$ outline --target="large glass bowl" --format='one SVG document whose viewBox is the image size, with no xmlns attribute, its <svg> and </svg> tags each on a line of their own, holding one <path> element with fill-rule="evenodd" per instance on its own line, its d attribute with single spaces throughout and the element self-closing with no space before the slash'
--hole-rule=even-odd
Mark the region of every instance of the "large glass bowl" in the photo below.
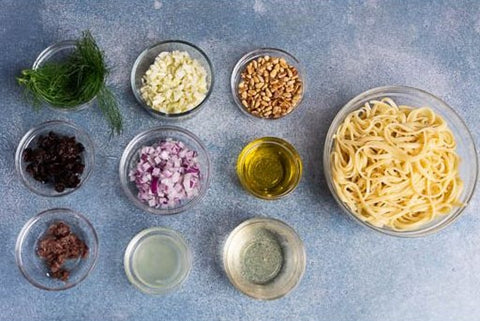
<svg viewBox="0 0 480 321">
<path fill-rule="evenodd" d="M 22 138 L 17 148 L 15 158 L 15 167 L 21 179 L 27 188 L 39 195 L 51 197 L 56 197 L 69 194 L 79 189 L 89 178 L 93 169 L 95 161 L 94 145 L 88 134 L 80 127 L 70 122 L 58 120 L 44 122 L 29 130 Z M 51 131 L 64 136 L 74 136 L 77 142 L 81 143 L 85 149 L 82 153 L 82 160 L 85 166 L 84 170 L 80 178 L 80 182 L 78 186 L 74 188 L 67 188 L 61 192 L 55 191 L 54 186 L 49 183 L 45 184 L 34 179 L 26 170 L 28 163 L 24 161 L 23 154 L 26 148 L 35 148 L 39 136 L 46 136 Z"/>
<path fill-rule="evenodd" d="M 17 265 L 24 276 L 31 284 L 41 289 L 53 291 L 63 290 L 74 287 L 86 278 L 93 269 L 96 263 L 98 252 L 98 239 L 94 228 L 87 218 L 80 214 L 69 209 L 61 208 L 46 210 L 29 219 L 20 232 L 17 239 L 15 251 Z M 87 257 L 67 260 L 64 266 L 70 273 L 69 279 L 66 282 L 50 277 L 48 269 L 43 259 L 38 256 L 36 251 L 38 243 L 44 236 L 51 224 L 60 221 L 65 223 L 70 226 L 72 232 L 85 242 L 89 249 Z"/>
<path fill-rule="evenodd" d="M 184 41 L 174 40 L 161 42 L 145 49 L 137 58 L 133 66 L 131 73 L 131 87 L 136 99 L 143 108 L 152 116 L 156 118 L 174 120 L 178 120 L 192 117 L 198 113 L 203 107 L 210 96 L 214 84 L 213 68 L 208 56 L 199 48 L 192 44 Z M 154 62 L 156 57 L 163 52 L 170 52 L 173 51 L 184 51 L 188 52 L 192 59 L 196 59 L 205 69 L 207 73 L 207 80 L 208 90 L 203 100 L 194 108 L 181 113 L 165 113 L 155 110 L 148 105 L 146 103 L 142 97 L 140 90 L 142 86 L 142 79 L 146 72 Z"/>
<path fill-rule="evenodd" d="M 352 99 L 338 112 L 331 125 L 327 134 L 323 156 L 324 172 L 329 189 L 340 207 L 351 217 L 359 223 L 372 229 L 392 236 L 415 237 L 427 235 L 439 231 L 456 220 L 468 204 L 474 192 L 477 180 L 478 170 L 478 163 L 476 150 L 472 136 L 464 122 L 452 108 L 440 99 L 429 93 L 416 88 L 400 86 L 389 86 L 371 89 Z M 332 182 L 331 157 L 334 141 L 334 136 L 338 128 L 348 114 L 362 107 L 368 101 L 381 99 L 387 97 L 391 98 L 399 105 L 407 105 L 413 107 L 429 107 L 446 120 L 456 139 L 457 146 L 456 151 L 461 159 L 459 174 L 464 184 L 463 190 L 458 200 L 465 205 L 454 208 L 451 212 L 436 219 L 414 230 L 399 231 L 384 227 L 377 227 L 361 220 L 341 201 Z"/>
<path fill-rule="evenodd" d="M 119 174 L 122 187 L 129 200 L 133 202 L 138 207 L 148 212 L 161 215 L 174 214 L 190 209 L 204 197 L 208 188 L 210 180 L 210 159 L 207 150 L 198 137 L 189 131 L 175 126 L 166 126 L 164 127 L 157 127 L 143 132 L 134 137 L 126 147 L 120 161 Z M 162 208 L 154 208 L 139 200 L 137 196 L 138 190 L 134 182 L 130 182 L 129 173 L 136 165 L 139 159 L 139 152 L 142 147 L 154 145 L 168 138 L 183 142 L 188 149 L 195 150 L 198 154 L 197 158 L 200 166 L 200 189 L 198 195 L 190 199 L 186 199 L 174 207 Z"/>
</svg>

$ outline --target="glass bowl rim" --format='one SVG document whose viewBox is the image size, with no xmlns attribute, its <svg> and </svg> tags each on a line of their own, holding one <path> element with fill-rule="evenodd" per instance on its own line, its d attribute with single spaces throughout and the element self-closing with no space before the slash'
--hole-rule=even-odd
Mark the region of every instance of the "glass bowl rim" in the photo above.
<svg viewBox="0 0 480 321">
<path fill-rule="evenodd" d="M 41 123 L 29 129 L 22 137 L 16 148 L 15 157 L 15 168 L 23 183 L 29 190 L 38 195 L 45 197 L 60 197 L 65 196 L 74 192 L 81 188 L 87 181 L 90 177 L 93 171 L 95 163 L 95 149 L 94 144 L 89 134 L 84 129 L 72 122 L 63 120 L 50 120 Z M 85 147 L 84 154 L 85 159 L 89 159 L 91 166 L 88 172 L 83 172 L 78 186 L 67 191 L 55 194 L 48 194 L 34 188 L 26 177 L 26 174 L 22 168 L 23 158 L 23 152 L 28 146 L 38 135 L 40 131 L 51 126 L 55 126 L 58 125 L 66 126 L 72 128 L 75 132 L 79 132 L 86 140 L 86 144 L 82 143 Z"/>
<path fill-rule="evenodd" d="M 152 116 L 167 120 L 182 120 L 195 115 L 204 107 L 213 90 L 215 80 L 213 64 L 205 52 L 197 46 L 189 42 L 182 40 L 166 40 L 164 41 L 157 42 L 144 49 L 137 57 L 132 67 L 130 75 L 130 81 L 131 89 L 138 103 Z M 182 113 L 170 114 L 165 113 L 155 110 L 146 104 L 145 102 L 139 94 L 139 90 L 135 83 L 135 77 L 138 67 L 144 58 L 146 54 L 155 48 L 162 45 L 166 45 L 167 44 L 178 44 L 187 46 L 198 52 L 205 60 L 208 64 L 205 66 L 201 65 L 208 68 L 210 72 L 210 80 L 207 93 L 202 101 L 198 105 L 191 109 Z"/>
<path fill-rule="evenodd" d="M 69 289 L 74 287 L 81 283 L 93 270 L 97 263 L 99 245 L 98 236 L 94 227 L 88 219 L 83 214 L 68 208 L 62 208 L 53 208 L 42 211 L 32 217 L 24 224 L 17 237 L 15 247 L 15 258 L 16 264 L 24 278 L 28 280 L 31 284 L 40 289 L 50 291 L 60 291 Z M 22 246 L 28 234 L 33 226 L 45 216 L 53 213 L 59 213 L 73 216 L 86 224 L 90 230 L 93 237 L 91 242 L 95 251 L 90 265 L 83 276 L 77 280 L 77 281 L 58 288 L 53 288 L 47 287 L 34 280 L 25 270 L 22 257 Z M 92 255 L 90 250 L 88 256 Z M 90 245 L 89 249 L 93 249 Z"/>
<path fill-rule="evenodd" d="M 125 273 L 129 282 L 142 292 L 151 295 L 163 295 L 178 289 L 188 278 L 191 272 L 193 265 L 193 258 L 191 249 L 183 235 L 179 232 L 173 229 L 160 226 L 154 226 L 142 230 L 133 236 L 125 249 L 123 260 L 124 270 Z M 160 235 L 167 236 L 173 239 L 176 244 L 184 247 L 186 251 L 181 251 L 186 263 L 185 269 L 180 278 L 176 279 L 174 283 L 167 288 L 162 290 L 153 288 L 143 283 L 133 280 L 137 279 L 136 275 L 130 268 L 130 264 L 133 259 L 134 254 L 138 247 L 145 239 L 152 235 Z"/>
<path fill-rule="evenodd" d="M 166 126 L 157 126 L 141 132 L 134 136 L 129 142 L 125 148 L 120 159 L 119 174 L 122 188 L 128 199 L 138 208 L 151 214 L 161 216 L 178 214 L 192 208 L 202 200 L 206 194 L 210 184 L 211 178 L 211 162 L 208 150 L 198 136 L 186 129 L 177 126 L 170 125 Z M 127 163 L 127 158 L 129 158 L 131 153 L 137 153 L 138 149 L 134 151 L 133 149 L 136 144 L 153 133 L 160 133 L 170 131 L 179 133 L 186 136 L 193 141 L 199 146 L 202 153 L 205 157 L 205 161 L 207 170 L 202 183 L 203 183 L 198 195 L 195 198 L 188 200 L 188 202 L 180 206 L 172 208 L 160 209 L 153 208 L 141 202 L 136 196 L 132 194 L 129 187 L 128 171 L 130 166 Z"/>
<path fill-rule="evenodd" d="M 246 53 L 237 61 L 232 70 L 230 78 L 230 89 L 235 105 L 246 115 L 251 119 L 263 121 L 272 121 L 284 119 L 288 117 L 296 111 L 302 104 L 304 102 L 307 90 L 307 85 L 305 69 L 302 63 L 293 55 L 285 50 L 272 47 L 262 47 L 250 51 Z M 303 87 L 301 97 L 296 106 L 291 112 L 278 118 L 265 118 L 254 115 L 248 112 L 242 104 L 238 96 L 237 91 L 236 79 L 246 67 L 249 62 L 261 56 L 265 56 L 267 52 L 272 52 L 287 56 L 289 60 L 294 62 L 298 71 L 299 77 L 302 81 L 302 85 Z"/>
<path fill-rule="evenodd" d="M 306 252 L 304 243 L 295 229 L 288 224 L 277 218 L 256 216 L 245 220 L 236 226 L 227 236 L 223 245 L 222 254 L 223 267 L 226 275 L 232 285 L 238 290 L 248 296 L 255 299 L 269 301 L 281 298 L 287 295 L 296 288 L 297 288 L 305 273 L 306 267 Z M 240 287 L 238 282 L 234 280 L 231 272 L 232 270 L 227 261 L 228 254 L 230 250 L 231 244 L 234 240 L 235 236 L 246 227 L 250 225 L 253 225 L 261 223 L 271 223 L 285 231 L 291 235 L 298 243 L 299 247 L 295 253 L 298 253 L 301 260 L 299 263 L 301 268 L 297 277 L 297 280 L 293 286 L 283 293 L 269 297 L 265 297 L 259 298 Z"/>
<path fill-rule="evenodd" d="M 329 127 L 324 143 L 323 158 L 323 170 L 326 182 L 330 192 L 341 209 L 351 218 L 362 226 L 380 233 L 391 236 L 405 238 L 411 238 L 422 237 L 433 234 L 442 230 L 456 221 L 467 207 L 473 196 L 477 185 L 479 170 L 477 151 L 473 137 L 468 127 L 462 117 L 448 104 L 438 97 L 424 90 L 415 87 L 395 85 L 396 86 L 383 86 L 372 88 L 357 95 L 340 108 L 337 112 Z M 374 226 L 363 221 L 348 209 L 343 202 L 339 199 L 331 178 L 330 159 L 330 155 L 333 144 L 333 136 L 341 123 L 350 112 L 354 111 L 353 107 L 361 101 L 371 96 L 385 94 L 392 93 L 397 94 L 403 94 L 411 96 L 410 92 L 426 97 L 435 101 L 440 107 L 435 109 L 443 109 L 447 110 L 455 116 L 460 127 L 468 134 L 465 138 L 473 147 L 473 153 L 477 156 L 474 158 L 475 166 L 475 176 L 470 193 L 466 195 L 465 206 L 459 207 L 456 212 L 447 214 L 432 225 L 425 228 L 420 227 L 414 230 L 398 231 Z"/>
</svg>

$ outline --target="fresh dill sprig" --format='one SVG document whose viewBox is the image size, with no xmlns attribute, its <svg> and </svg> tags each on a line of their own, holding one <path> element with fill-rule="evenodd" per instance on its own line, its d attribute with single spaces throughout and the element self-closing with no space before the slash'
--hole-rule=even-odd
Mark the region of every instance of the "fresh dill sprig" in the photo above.
<svg viewBox="0 0 480 321">
<path fill-rule="evenodd" d="M 36 69 L 25 69 L 17 79 L 18 83 L 25 87 L 27 96 L 35 108 L 40 108 L 42 101 L 56 107 L 68 109 L 88 102 L 96 97 L 98 106 L 109 123 L 112 133 L 117 134 L 121 133 L 123 126 L 122 116 L 120 112 L 116 98 L 107 86 L 105 82 L 109 72 L 105 62 L 104 54 L 99 48 L 90 32 L 86 30 L 77 42 L 76 47 L 68 58 L 61 62 L 49 62 Z"/>
<path fill-rule="evenodd" d="M 117 106 L 116 101 L 115 95 L 113 93 L 109 88 L 104 86 L 105 87 L 101 88 L 97 95 L 97 99 L 98 105 L 103 114 L 107 119 L 110 125 L 113 134 L 121 134 L 123 127 L 123 119 L 121 114 Z"/>
</svg>

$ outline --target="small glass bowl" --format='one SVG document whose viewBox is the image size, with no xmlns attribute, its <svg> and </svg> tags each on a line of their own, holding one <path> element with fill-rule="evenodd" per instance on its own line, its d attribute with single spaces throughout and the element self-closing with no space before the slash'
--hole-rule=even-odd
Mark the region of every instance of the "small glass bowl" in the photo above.
<svg viewBox="0 0 480 321">
<path fill-rule="evenodd" d="M 231 91 L 234 101 L 240 110 L 245 114 L 255 119 L 272 120 L 276 120 L 284 118 L 294 113 L 300 106 L 304 98 L 306 90 L 306 80 L 303 66 L 297 58 L 284 50 L 272 48 L 260 48 L 250 52 L 241 57 L 234 67 L 231 75 L 230 84 Z M 265 118 L 251 114 L 243 105 L 238 94 L 238 86 L 242 79 L 241 74 L 252 60 L 259 58 L 264 56 L 276 57 L 285 59 L 289 65 L 293 66 L 298 70 L 298 74 L 303 86 L 301 97 L 297 104 L 290 113 L 287 114 L 278 118 Z"/>
<path fill-rule="evenodd" d="M 47 63 L 57 62 L 61 62 L 65 60 L 76 48 L 77 41 L 73 40 L 64 40 L 56 43 L 48 47 L 41 52 L 33 64 L 32 69 L 35 70 Z M 73 107 L 69 107 L 55 106 L 47 102 L 45 102 L 48 107 L 54 110 L 64 112 L 70 112 L 79 111 L 87 108 L 91 106 L 97 97 L 93 97 L 90 101 L 84 103 Z"/>
<path fill-rule="evenodd" d="M 237 161 L 236 171 L 241 184 L 249 193 L 259 198 L 267 200 L 273 200 L 281 198 L 289 194 L 295 190 L 301 180 L 302 174 L 302 164 L 301 157 L 293 146 L 293 145 L 282 139 L 274 137 L 264 137 L 256 139 L 245 146 L 239 155 Z M 282 186 L 283 190 L 278 193 L 263 192 L 257 191 L 249 186 L 252 178 L 248 176 L 247 163 L 252 153 L 263 147 L 279 147 L 289 161 L 288 167 L 291 167 L 292 171 L 287 186 Z"/>
<path fill-rule="evenodd" d="M 339 198 L 333 183 L 330 157 L 334 143 L 334 137 L 338 128 L 348 114 L 362 107 L 367 102 L 388 97 L 393 99 L 399 105 L 407 105 L 413 107 L 429 107 L 446 120 L 448 125 L 455 137 L 457 146 L 456 150 L 461 159 L 459 174 L 464 184 L 463 190 L 459 198 L 460 202 L 467 205 L 473 196 L 478 176 L 478 162 L 476 148 L 472 136 L 463 120 L 459 116 L 454 109 L 437 97 L 427 92 L 416 88 L 400 86 L 388 86 L 371 89 L 355 97 L 342 107 L 332 122 L 327 134 L 323 156 L 324 172 L 329 189 L 342 210 L 360 224 L 387 235 L 403 237 L 418 237 L 428 235 L 439 231 L 455 221 L 464 210 L 465 206 L 456 207 L 449 214 L 441 216 L 437 219 L 425 225 L 413 230 L 403 231 L 394 230 L 387 227 L 377 227 L 361 220 Z"/>
<path fill-rule="evenodd" d="M 29 130 L 22 138 L 17 148 L 15 158 L 15 166 L 17 171 L 26 187 L 38 195 L 50 197 L 57 197 L 69 194 L 79 189 L 89 178 L 93 169 L 95 161 L 94 145 L 88 134 L 82 129 L 76 125 L 66 121 L 55 120 L 45 122 Z M 65 189 L 63 192 L 57 192 L 51 184 L 44 184 L 34 179 L 26 170 L 28 163 L 24 161 L 23 156 L 25 149 L 30 148 L 34 148 L 37 144 L 38 137 L 42 135 L 47 135 L 51 131 L 64 136 L 75 136 L 76 140 L 83 145 L 85 149 L 82 154 L 82 159 L 85 166 L 84 171 L 81 176 L 79 185 L 77 187 Z"/>
<path fill-rule="evenodd" d="M 211 94 L 214 82 L 213 69 L 212 65 L 208 57 L 201 49 L 190 43 L 184 41 L 174 40 L 160 42 L 144 50 L 137 58 L 133 66 L 131 74 L 131 87 L 135 97 L 140 104 L 149 114 L 155 118 L 174 120 L 178 120 L 192 117 L 200 111 Z M 163 52 L 170 52 L 173 51 L 184 51 L 188 52 L 192 59 L 196 59 L 205 69 L 207 73 L 207 78 L 208 90 L 203 100 L 195 107 L 190 110 L 180 113 L 170 114 L 161 112 L 153 109 L 148 105 L 146 104 L 141 95 L 142 79 L 146 72 L 154 62 L 157 56 Z"/>
<path fill-rule="evenodd" d="M 15 252 L 17 265 L 24 276 L 31 284 L 41 289 L 52 291 L 58 291 L 68 289 L 77 285 L 86 278 L 93 269 L 96 263 L 98 252 L 98 239 L 95 230 L 89 221 L 81 214 L 65 208 L 55 208 L 40 213 L 28 220 L 20 232 L 16 244 Z M 72 232 L 85 242 L 89 249 L 88 256 L 84 258 L 80 258 L 73 260 L 67 260 L 64 267 L 71 272 L 69 278 L 66 282 L 57 279 L 51 278 L 47 267 L 43 259 L 38 256 L 36 252 L 38 241 L 42 239 L 51 224 L 57 222 L 63 222 L 70 226 Z"/>
<path fill-rule="evenodd" d="M 161 215 L 176 214 L 191 208 L 201 200 L 205 195 L 209 185 L 211 168 L 210 159 L 206 148 L 197 136 L 187 130 L 173 126 L 165 126 L 163 127 L 157 127 L 143 132 L 134 137 L 129 143 L 124 151 L 120 161 L 119 172 L 121 185 L 128 198 L 138 207 L 143 210 L 151 213 Z M 197 156 L 200 166 L 200 189 L 198 195 L 190 199 L 185 200 L 176 206 L 171 208 L 154 208 L 140 201 L 137 196 L 138 190 L 134 182 L 130 182 L 129 173 L 136 165 L 139 159 L 139 152 L 142 147 L 154 145 L 167 138 L 171 138 L 182 142 L 189 148 L 196 151 L 199 155 Z"/>
<path fill-rule="evenodd" d="M 303 243 L 295 231 L 285 223 L 279 220 L 270 218 L 252 218 L 240 224 L 231 232 L 226 241 L 223 250 L 223 262 L 225 271 L 231 283 L 239 290 L 245 294 L 256 299 L 267 300 L 273 300 L 284 296 L 295 288 L 304 274 L 306 263 L 306 256 Z M 266 269 L 270 269 L 269 274 L 262 276 L 261 282 L 256 281 L 259 275 L 255 275 L 255 281 L 250 280 L 245 271 L 255 267 L 255 258 L 248 255 L 261 256 L 260 264 Z M 269 265 L 264 263 L 268 258 L 265 254 L 274 252 L 264 239 L 258 237 L 266 235 L 279 245 L 281 253 L 281 262 L 277 261 Z"/>
<path fill-rule="evenodd" d="M 178 288 L 187 278 L 190 272 L 192 265 L 192 258 L 191 251 L 183 237 L 176 231 L 160 227 L 154 227 L 142 231 L 135 236 L 129 243 L 126 249 L 124 257 L 124 266 L 125 272 L 129 281 L 142 292 L 153 295 L 164 294 Z M 173 274 L 152 276 L 150 271 L 142 271 L 146 262 L 137 262 L 137 260 L 152 260 L 151 264 L 155 266 L 155 271 L 162 269 L 174 270 Z M 176 258 L 175 267 L 169 266 L 169 263 L 159 262 L 160 260 L 165 259 L 165 252 L 173 253 Z M 151 282 L 146 281 L 148 277 L 156 279 Z M 165 247 L 159 249 L 159 241 Z M 153 247 L 160 250 L 153 253 Z M 152 243 L 148 249 L 148 242 Z"/>
</svg>

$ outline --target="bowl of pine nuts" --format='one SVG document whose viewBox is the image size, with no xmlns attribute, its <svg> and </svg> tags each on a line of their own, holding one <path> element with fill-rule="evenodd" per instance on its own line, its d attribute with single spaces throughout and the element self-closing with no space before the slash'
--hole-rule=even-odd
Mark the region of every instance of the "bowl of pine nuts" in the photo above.
<svg viewBox="0 0 480 321">
<path fill-rule="evenodd" d="M 272 120 L 281 118 L 290 114 L 299 107 L 303 99 L 305 90 L 305 82 L 303 68 L 301 64 L 294 56 L 283 50 L 271 48 L 260 48 L 245 54 L 237 63 L 232 71 L 231 80 L 231 89 L 234 100 L 237 106 L 246 114 L 253 117 L 263 119 Z"/>
</svg>

